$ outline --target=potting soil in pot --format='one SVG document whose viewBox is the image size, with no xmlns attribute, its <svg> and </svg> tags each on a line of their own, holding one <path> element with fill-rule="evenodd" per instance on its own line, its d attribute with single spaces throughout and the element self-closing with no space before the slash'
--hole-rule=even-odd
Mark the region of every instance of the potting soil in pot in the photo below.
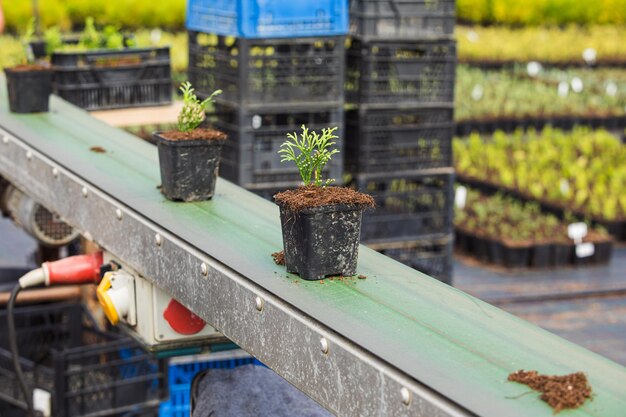
<svg viewBox="0 0 626 417">
<path fill-rule="evenodd" d="M 289 190 L 276 194 L 275 199 L 278 203 L 285 206 L 292 211 L 300 211 L 306 208 L 310 208 L 342 204 L 369 207 L 374 207 L 375 203 L 372 197 L 349 188 L 341 187 L 330 187 L 307 186 Z"/>
</svg>

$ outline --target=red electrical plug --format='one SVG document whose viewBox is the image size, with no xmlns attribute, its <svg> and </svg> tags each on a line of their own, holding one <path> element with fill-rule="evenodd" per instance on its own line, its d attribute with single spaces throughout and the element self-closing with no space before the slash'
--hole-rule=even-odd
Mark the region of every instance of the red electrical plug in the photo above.
<svg viewBox="0 0 626 417">
<path fill-rule="evenodd" d="M 100 278 L 100 268 L 103 262 L 103 257 L 102 252 L 98 252 L 88 255 L 78 255 L 51 262 L 45 262 L 42 266 L 46 271 L 46 286 L 62 284 L 81 284 L 92 283 L 97 284 Z"/>
<path fill-rule="evenodd" d="M 43 284 L 47 286 L 53 285 L 74 284 L 81 284 L 92 283 L 97 284 L 100 278 L 100 267 L 103 262 L 103 257 L 101 252 L 88 255 L 78 255 L 51 262 L 45 262 L 42 267 L 32 271 L 27 274 L 19 280 L 20 286 L 25 288 Z"/>
</svg>

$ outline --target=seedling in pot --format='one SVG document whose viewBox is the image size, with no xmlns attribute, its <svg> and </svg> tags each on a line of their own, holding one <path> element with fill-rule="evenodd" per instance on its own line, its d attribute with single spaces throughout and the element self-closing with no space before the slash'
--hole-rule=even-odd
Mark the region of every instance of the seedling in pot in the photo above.
<svg viewBox="0 0 626 417">
<path fill-rule="evenodd" d="M 335 148 L 336 128 L 322 129 L 321 135 L 303 125 L 301 134 L 288 134 L 288 139 L 280 147 L 281 162 L 293 162 L 298 170 L 304 184 L 297 188 L 278 193 L 273 197 L 280 208 L 280 212 L 284 249 L 284 260 L 288 272 L 297 273 L 305 280 L 319 280 L 328 275 L 354 275 L 356 271 L 362 213 L 364 209 L 375 206 L 371 196 L 343 187 L 330 186 L 334 179 L 323 179 L 324 167 L 339 150 Z"/>
<path fill-rule="evenodd" d="M 198 99 L 190 82 L 185 82 L 180 87 L 183 97 L 184 104 L 178 116 L 177 130 L 153 133 L 158 147 L 162 185 L 161 190 L 168 199 L 176 201 L 198 201 L 212 198 L 219 169 L 219 161 L 222 144 L 227 139 L 224 133 L 214 129 L 199 127 L 205 119 L 205 112 L 210 105 L 222 91 L 218 90 L 205 100 Z"/>
<path fill-rule="evenodd" d="M 10 111 L 17 113 L 47 112 L 49 107 L 49 97 L 52 91 L 52 78 L 53 74 L 47 61 L 36 62 L 31 48 L 30 43 L 34 33 L 34 20 L 31 20 L 27 30 L 22 39 L 24 47 L 24 57 L 21 58 L 22 63 L 16 66 L 4 69 L 6 77 Z"/>
<path fill-rule="evenodd" d="M 282 157 L 280 162 L 294 162 L 298 169 L 304 185 L 313 185 L 317 186 L 328 185 L 334 181 L 334 179 L 328 179 L 324 182 L 322 179 L 323 170 L 325 166 L 330 160 L 332 156 L 340 151 L 337 149 L 330 149 L 337 144 L 331 141 L 338 138 L 334 134 L 338 127 L 322 129 L 322 135 L 318 135 L 315 131 L 310 131 L 303 124 L 301 138 L 299 139 L 296 133 L 288 133 L 287 135 L 289 140 L 284 142 L 281 146 L 278 152 Z"/>
</svg>

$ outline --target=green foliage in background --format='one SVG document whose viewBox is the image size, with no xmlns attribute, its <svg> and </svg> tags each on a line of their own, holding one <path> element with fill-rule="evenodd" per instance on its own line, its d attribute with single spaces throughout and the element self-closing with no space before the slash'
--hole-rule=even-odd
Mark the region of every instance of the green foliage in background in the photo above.
<svg viewBox="0 0 626 417">
<path fill-rule="evenodd" d="M 601 69 L 574 68 L 567 70 L 553 69 L 541 71 L 536 77 L 530 77 L 527 73 L 527 67 L 523 65 L 514 70 L 486 71 L 464 65 L 458 65 L 457 70 L 455 105 L 455 116 L 457 120 L 479 119 L 567 116 L 607 116 L 624 115 L 626 111 L 626 71 L 618 68 L 612 69 L 607 68 Z M 582 87 L 582 91 L 576 92 L 574 87 Z"/>
<path fill-rule="evenodd" d="M 626 0 L 524 0 L 457 0 L 457 15 L 461 21 L 485 24 L 524 25 L 541 25 L 545 24 L 560 25 L 571 23 L 582 24 L 590 24 L 594 23 L 619 25 L 626 23 Z M 40 3 L 43 28 L 58 25 L 64 30 L 77 29 L 81 27 L 88 16 L 94 16 L 99 23 L 118 25 L 124 29 L 134 29 L 159 27 L 166 30 L 183 30 L 184 24 L 186 0 L 181 0 L 45 0 Z M 31 2 L 27 0 L 11 0 L 3 3 L 8 30 L 14 33 L 21 32 L 32 15 Z"/>
<path fill-rule="evenodd" d="M 583 28 L 573 25 L 569 25 L 565 27 L 542 27 L 510 28 L 498 26 L 483 27 L 479 26 L 457 26 L 456 30 L 459 58 L 461 62 L 474 61 L 493 62 L 512 61 L 525 62 L 533 60 L 546 63 L 585 63 L 583 52 L 590 47 L 596 51 L 596 63 L 616 61 L 626 62 L 626 25 L 607 25 L 603 26 L 595 25 Z"/>
<path fill-rule="evenodd" d="M 484 24 L 500 24 L 521 26 L 526 25 L 540 25 L 544 24 L 559 25 L 572 23 L 581 24 L 599 23 L 604 24 L 626 24 L 626 0 L 491 0 L 457 0 L 457 15 L 459 20 Z"/>
<path fill-rule="evenodd" d="M 500 240 L 505 243 L 530 243 L 539 244 L 560 243 L 571 244 L 572 240 L 568 236 L 568 222 L 560 220 L 555 215 L 543 213 L 538 203 L 525 203 L 511 197 L 498 194 L 487 196 L 476 190 L 469 188 L 464 209 L 455 207 L 455 227 L 475 235 L 496 240 Z M 591 227 L 587 237 L 606 240 L 611 238 L 602 227 Z"/>
<path fill-rule="evenodd" d="M 578 128 L 571 132 L 565 132 L 547 127 L 541 133 L 531 130 L 525 134 L 520 131 L 510 135 L 497 131 L 490 141 L 477 134 L 471 135 L 468 140 L 454 139 L 455 168 L 458 174 L 522 193 L 530 198 L 557 205 L 575 212 L 580 212 L 589 218 L 609 221 L 626 220 L 626 148 L 616 137 L 604 130 L 591 131 L 587 128 Z"/>
<path fill-rule="evenodd" d="M 58 25 L 63 31 L 80 30 L 88 16 L 93 16 L 99 25 L 112 25 L 126 29 L 159 28 L 166 30 L 184 30 L 184 22 L 186 1 L 182 0 L 69 0 L 45 0 L 39 2 L 41 21 L 43 29 Z M 3 1 L 3 8 L 5 16 L 7 30 L 13 33 L 22 33 L 32 15 L 31 1 L 25 0 Z"/>
<path fill-rule="evenodd" d="M 166 32 L 157 31 L 159 35 L 158 40 L 152 36 L 152 31 L 146 30 L 142 30 L 135 33 L 135 42 L 137 47 L 160 46 L 170 46 L 172 68 L 176 77 L 187 69 L 187 63 L 188 59 L 187 50 L 187 34 L 183 32 L 174 34 Z M 13 36 L 5 35 L 0 37 L 0 69 L 6 67 L 10 67 L 23 62 L 24 56 L 24 49 L 20 40 Z M 47 41 L 51 40 L 54 44 L 59 45 L 62 34 L 56 29 L 53 28 L 45 30 L 44 37 Z M 182 81 L 186 78 L 186 74 L 182 79 L 175 79 L 175 81 Z M 57 49 L 53 47 L 50 49 Z"/>
</svg>

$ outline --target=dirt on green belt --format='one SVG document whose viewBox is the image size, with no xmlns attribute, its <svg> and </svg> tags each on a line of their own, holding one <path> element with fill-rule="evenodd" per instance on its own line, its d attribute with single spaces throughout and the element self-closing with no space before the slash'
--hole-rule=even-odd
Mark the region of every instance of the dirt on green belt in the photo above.
<svg viewBox="0 0 626 417">
<path fill-rule="evenodd" d="M 587 399 L 591 398 L 592 394 L 592 389 L 588 382 L 585 374 L 581 372 L 560 376 L 541 375 L 536 371 L 529 371 L 519 370 L 508 375 L 508 381 L 516 382 L 528 385 L 532 389 L 541 393 L 541 399 L 549 404 L 553 409 L 555 415 L 564 409 L 574 409 L 583 405 Z"/>
<path fill-rule="evenodd" d="M 277 265 L 285 265 L 284 255 L 284 251 L 280 251 L 278 252 L 272 253 L 272 257 Z"/>
</svg>

